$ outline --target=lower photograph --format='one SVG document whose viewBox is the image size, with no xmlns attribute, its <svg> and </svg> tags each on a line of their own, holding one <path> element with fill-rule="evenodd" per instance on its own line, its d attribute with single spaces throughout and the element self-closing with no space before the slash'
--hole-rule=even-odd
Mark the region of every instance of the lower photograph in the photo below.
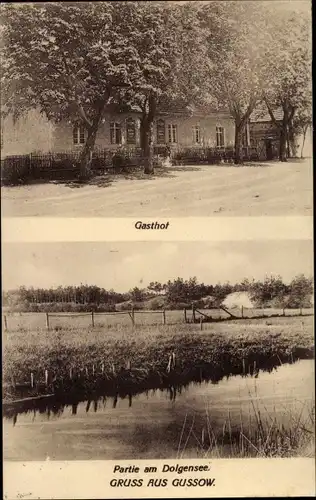
<svg viewBox="0 0 316 500">
<path fill-rule="evenodd" d="M 3 417 L 3 457 L 5 461 L 179 459 L 315 457 L 314 331 L 313 245 L 311 241 L 272 241 L 214 242 L 34 243 L 2 245 Z"/>
</svg>

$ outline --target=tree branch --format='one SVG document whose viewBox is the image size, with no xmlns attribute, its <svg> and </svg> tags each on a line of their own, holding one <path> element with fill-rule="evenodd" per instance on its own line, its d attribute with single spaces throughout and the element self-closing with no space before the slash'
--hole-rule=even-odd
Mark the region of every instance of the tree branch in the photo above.
<svg viewBox="0 0 316 500">
<path fill-rule="evenodd" d="M 266 104 L 271 120 L 275 126 L 279 129 L 281 128 L 275 117 L 273 113 L 272 107 L 270 105 L 266 96 L 264 96 L 264 101 Z"/>
<path fill-rule="evenodd" d="M 66 78 L 68 82 L 70 89 L 74 91 L 75 97 L 73 101 L 77 107 L 79 114 L 83 121 L 88 127 L 88 128 L 92 127 L 92 123 L 88 118 L 82 105 L 79 101 L 75 87 L 75 85 L 72 81 L 72 80 L 69 69 L 68 64 L 64 55 L 62 53 L 62 57 L 64 64 L 66 72 Z"/>
</svg>

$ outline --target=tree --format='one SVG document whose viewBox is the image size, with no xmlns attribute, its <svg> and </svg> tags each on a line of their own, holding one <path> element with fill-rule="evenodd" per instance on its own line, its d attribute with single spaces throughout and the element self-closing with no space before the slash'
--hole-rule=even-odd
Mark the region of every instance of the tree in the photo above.
<svg viewBox="0 0 316 500">
<path fill-rule="evenodd" d="M 164 286 L 159 282 L 150 282 L 147 288 L 148 290 L 153 292 L 158 295 L 161 294 L 164 289 Z"/>
<path fill-rule="evenodd" d="M 202 7 L 200 14 L 202 27 L 207 28 L 209 32 L 206 41 L 208 49 L 208 60 L 209 72 L 207 83 L 209 101 L 220 109 L 228 107 L 235 123 L 235 164 L 242 163 L 242 138 L 245 127 L 262 94 L 262 84 L 264 76 L 266 37 L 266 28 L 264 12 L 256 2 L 222 2 L 211 2 Z"/>
<path fill-rule="evenodd" d="M 295 277 L 291 282 L 289 286 L 289 295 L 288 306 L 296 308 L 301 307 L 311 307 L 311 297 L 313 293 L 313 279 L 304 276 L 306 275 L 302 274 Z"/>
<path fill-rule="evenodd" d="M 150 174 L 154 170 L 153 166 L 154 120 L 162 107 L 171 107 L 180 103 L 183 109 L 193 102 L 195 97 L 202 88 L 196 83 L 204 81 L 201 75 L 205 65 L 204 48 L 201 30 L 196 13 L 196 9 L 190 2 L 183 5 L 174 5 L 168 2 L 121 2 L 127 18 L 126 25 L 129 32 L 129 39 L 137 55 L 134 60 L 131 87 L 121 90 L 121 100 L 124 106 L 140 113 L 140 138 L 144 161 L 144 172 Z"/>
<path fill-rule="evenodd" d="M 120 22 L 120 2 L 51 2 L 53 3 L 8 4 L 3 7 L 2 12 L 4 44 L 2 86 L 4 113 L 13 113 L 15 117 L 32 108 L 37 108 L 49 118 L 57 122 L 62 119 L 69 119 L 73 122 L 79 121 L 87 131 L 87 139 L 81 153 L 80 164 L 81 176 L 85 179 L 89 174 L 92 154 L 98 129 L 106 107 L 115 97 L 119 88 L 128 86 L 134 65 L 135 52 L 125 32 L 127 27 Z"/>
<path fill-rule="evenodd" d="M 278 130 L 280 139 L 279 160 L 286 161 L 289 156 L 296 155 L 296 135 L 311 123 L 312 94 L 311 79 L 311 50 L 310 15 L 305 13 L 282 12 L 282 15 L 271 16 L 269 27 L 270 35 L 273 39 L 273 44 L 267 49 L 266 86 L 263 94 L 266 105 L 272 121 Z M 280 122 L 276 120 L 274 112 L 281 108 L 283 116 Z"/>
<path fill-rule="evenodd" d="M 134 287 L 134 288 L 130 290 L 129 295 L 131 300 L 136 302 L 140 302 L 144 300 L 144 290 L 137 288 L 139 287 Z"/>
<path fill-rule="evenodd" d="M 281 304 L 283 302 L 284 298 L 288 292 L 288 287 L 282 280 L 281 276 L 266 276 L 263 282 L 259 281 L 254 281 L 251 283 L 250 292 L 254 301 L 260 306 L 271 306 L 272 301 L 276 300 Z"/>
<path fill-rule="evenodd" d="M 304 110 L 303 108 L 299 109 L 294 117 L 293 122 L 293 136 L 294 142 L 297 136 L 301 135 L 303 139 L 302 140 L 300 155 L 301 158 L 304 158 L 304 149 L 306 138 L 307 133 L 310 128 L 311 130 L 312 124 L 312 104 L 311 102 L 309 107 L 308 105 Z"/>
</svg>

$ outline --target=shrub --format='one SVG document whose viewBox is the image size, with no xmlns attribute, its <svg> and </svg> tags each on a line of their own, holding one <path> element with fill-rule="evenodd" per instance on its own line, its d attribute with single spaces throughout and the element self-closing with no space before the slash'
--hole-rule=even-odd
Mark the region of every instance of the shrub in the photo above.
<svg viewBox="0 0 316 500">
<path fill-rule="evenodd" d="M 4 158 L 1 162 L 1 181 L 3 185 L 13 185 L 26 183 L 30 179 L 31 175 L 31 166 L 30 157 L 27 155 L 23 156 L 11 156 Z"/>
</svg>

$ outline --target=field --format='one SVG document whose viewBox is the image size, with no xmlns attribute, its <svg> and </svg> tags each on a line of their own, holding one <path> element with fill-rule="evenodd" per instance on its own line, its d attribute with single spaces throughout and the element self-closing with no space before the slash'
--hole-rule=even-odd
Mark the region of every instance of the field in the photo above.
<svg viewBox="0 0 316 500">
<path fill-rule="evenodd" d="M 10 331 L 37 329 L 42 329 L 46 327 L 46 313 L 5 313 L 5 323 L 3 314 L 2 319 L 2 326 Z M 91 313 L 49 313 L 49 326 L 51 329 L 70 328 L 88 328 L 92 326 L 92 318 Z M 101 313 L 94 313 L 93 321 L 96 328 L 119 328 L 120 326 L 127 327 L 132 325 L 130 316 L 126 313 L 115 314 Z M 163 315 L 161 311 L 143 311 L 139 312 L 135 311 L 135 326 L 158 325 L 163 323 Z M 253 318 L 257 316 L 264 316 L 268 318 L 274 315 L 283 315 L 283 309 L 275 309 L 271 308 L 261 309 L 250 309 L 244 308 L 243 311 L 244 318 Z M 184 314 L 182 310 L 165 310 L 165 316 L 166 324 L 172 325 L 184 323 Z M 223 318 L 221 319 L 229 318 L 229 314 L 220 309 L 204 309 L 200 311 L 214 319 Z M 300 315 L 300 309 L 286 309 L 284 314 L 288 317 Z M 229 311 L 239 318 L 242 313 L 240 308 L 235 308 Z M 306 315 L 313 314 L 313 309 L 303 309 L 301 314 Z M 187 320 L 192 321 L 192 311 L 187 310 Z M 196 315 L 197 321 L 201 316 L 197 311 Z"/>
<path fill-rule="evenodd" d="M 220 166 L 200 166 L 174 167 L 156 172 L 155 177 L 141 175 L 137 178 L 107 175 L 81 187 L 77 185 L 52 183 L 2 188 L 2 212 L 4 216 L 98 217 L 152 217 L 211 216 L 220 215 L 224 216 L 299 215 L 312 215 L 313 200 L 312 195 L 312 160 L 296 161 L 284 163 L 267 163 L 263 165 L 239 166 L 226 165 Z"/>
</svg>

